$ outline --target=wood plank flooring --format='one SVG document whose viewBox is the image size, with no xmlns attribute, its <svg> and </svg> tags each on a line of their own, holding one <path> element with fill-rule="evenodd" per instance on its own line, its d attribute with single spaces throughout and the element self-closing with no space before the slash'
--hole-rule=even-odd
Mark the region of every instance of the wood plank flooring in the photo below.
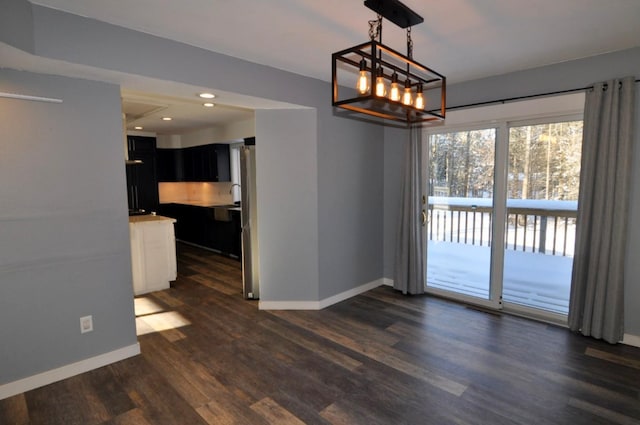
<svg viewBox="0 0 640 425">
<path fill-rule="evenodd" d="M 489 314 L 428 296 L 403 296 L 384 286 L 320 311 L 258 311 L 257 302 L 242 300 L 239 262 L 185 245 L 179 245 L 179 278 L 170 289 L 136 298 L 137 321 L 142 355 L 35 390 L 0 401 L 0 424 L 126 425 L 185 424 L 466 424 L 640 424 L 640 349 L 621 345 L 615 346 L 572 334 L 564 329 L 505 315 Z"/>
</svg>

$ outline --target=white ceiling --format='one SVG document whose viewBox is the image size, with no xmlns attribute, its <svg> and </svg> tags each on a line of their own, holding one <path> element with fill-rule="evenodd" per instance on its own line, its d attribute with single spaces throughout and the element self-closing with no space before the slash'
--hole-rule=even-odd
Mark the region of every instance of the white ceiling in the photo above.
<svg viewBox="0 0 640 425">
<path fill-rule="evenodd" d="M 640 46 L 640 0 L 404 0 L 405 4 L 424 17 L 424 22 L 412 28 L 415 59 L 448 77 L 448 84 Z M 330 53 L 368 41 L 368 21 L 376 15 L 359 0 L 185 0 L 178 1 L 132 0 L 88 1 L 84 0 L 34 0 L 35 3 L 171 39 L 258 63 L 330 81 Z M 383 42 L 390 47 L 405 51 L 405 32 L 388 21 L 384 21 Z"/>
<path fill-rule="evenodd" d="M 200 99 L 194 96 L 192 98 L 176 97 L 122 89 L 122 109 L 125 115 L 127 130 L 132 131 L 138 130 L 163 134 L 180 134 L 199 129 L 222 125 L 232 122 L 241 121 L 253 118 L 254 114 L 252 110 L 215 103 L 216 99 L 208 100 Z M 205 102 L 214 103 L 215 107 L 204 107 Z M 164 117 L 170 117 L 170 121 L 163 120 Z"/>
</svg>

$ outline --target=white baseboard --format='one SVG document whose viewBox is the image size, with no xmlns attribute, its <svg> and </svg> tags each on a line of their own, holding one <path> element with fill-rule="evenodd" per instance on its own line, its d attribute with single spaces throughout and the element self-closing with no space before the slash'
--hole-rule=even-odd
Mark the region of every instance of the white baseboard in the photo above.
<svg viewBox="0 0 640 425">
<path fill-rule="evenodd" d="M 379 279 L 324 299 L 319 301 L 259 301 L 258 305 L 260 310 L 320 310 L 329 306 L 345 300 L 385 284 L 384 279 Z"/>
<path fill-rule="evenodd" d="M 623 340 L 622 342 L 623 344 L 632 346 L 636 347 L 640 347 L 640 336 L 629 334 L 624 334 Z"/>
<path fill-rule="evenodd" d="M 620 342 L 623 344 L 640 348 L 640 336 L 636 335 L 628 334 L 624 334 L 623 340 Z M 384 285 L 393 286 L 394 282 L 391 278 L 382 278 L 382 284 Z M 559 324 L 559 322 L 555 321 L 551 321 L 548 323 Z M 561 325 L 566 327 L 566 323 Z M 538 317 L 534 320 L 540 320 Z M 546 319 L 542 321 L 547 321 Z M 528 317 L 530 316 L 525 316 Z"/>
<path fill-rule="evenodd" d="M 382 285 L 389 286 L 393 286 L 394 282 L 393 279 L 386 278 L 379 279 L 319 301 L 259 301 L 258 305 L 260 310 L 320 310 L 329 306 L 345 300 Z M 631 346 L 640 347 L 640 336 L 629 334 L 625 334 L 622 343 Z M 0 399 L 2 399 L 2 387 L 0 387 Z"/>
<path fill-rule="evenodd" d="M 38 388 L 59 381 L 99 368 L 136 355 L 140 354 L 140 347 L 138 343 L 132 345 L 77 362 L 70 364 L 9 383 L 0 385 L 0 400 Z"/>
<path fill-rule="evenodd" d="M 259 310 L 318 310 L 321 308 L 319 307 L 320 301 L 264 301 L 260 300 L 258 303 Z"/>
</svg>

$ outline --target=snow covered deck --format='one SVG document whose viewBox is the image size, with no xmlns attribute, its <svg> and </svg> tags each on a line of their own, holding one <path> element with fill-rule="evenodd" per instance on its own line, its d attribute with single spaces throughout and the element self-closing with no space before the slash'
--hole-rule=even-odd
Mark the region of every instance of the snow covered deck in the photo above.
<svg viewBox="0 0 640 425">
<path fill-rule="evenodd" d="M 505 232 L 505 249 L 503 287 L 503 301 L 567 315 L 568 308 L 575 236 L 576 201 L 525 200 L 508 199 L 507 204 L 507 222 Z M 429 197 L 429 204 L 427 280 L 429 286 L 487 299 L 489 295 L 491 228 L 493 220 L 492 198 L 463 198 Z"/>
<path fill-rule="evenodd" d="M 505 263 L 503 281 L 503 301 L 563 314 L 567 314 L 568 310 L 572 264 L 573 259 L 569 257 L 548 255 L 540 253 L 505 250 Z M 427 280 L 430 287 L 448 290 L 485 299 L 489 299 L 490 247 L 447 242 L 436 242 L 430 241 L 428 245 Z"/>
</svg>

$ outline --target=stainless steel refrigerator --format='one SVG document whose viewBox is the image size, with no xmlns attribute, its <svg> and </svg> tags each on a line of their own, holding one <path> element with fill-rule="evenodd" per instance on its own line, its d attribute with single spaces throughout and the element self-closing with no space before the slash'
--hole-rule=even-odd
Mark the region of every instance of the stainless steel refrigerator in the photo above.
<svg viewBox="0 0 640 425">
<path fill-rule="evenodd" d="M 241 215 L 242 237 L 242 263 L 243 285 L 243 294 L 246 299 L 259 299 L 260 295 L 259 274 L 259 258 L 257 234 L 256 176 L 255 145 L 250 145 L 250 143 L 255 143 L 255 138 L 250 138 L 253 140 L 245 140 L 245 145 L 240 150 L 241 190 Z"/>
</svg>

